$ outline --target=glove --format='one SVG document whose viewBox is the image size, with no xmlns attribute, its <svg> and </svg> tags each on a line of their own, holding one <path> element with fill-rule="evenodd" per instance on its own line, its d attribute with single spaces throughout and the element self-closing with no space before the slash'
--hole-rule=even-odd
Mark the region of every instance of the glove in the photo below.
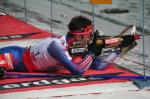
<svg viewBox="0 0 150 99">
<path fill-rule="evenodd" d="M 102 55 L 101 54 L 102 50 L 102 46 L 95 44 L 95 42 L 91 43 L 93 44 L 88 45 L 88 51 L 90 51 L 96 56 Z"/>
<path fill-rule="evenodd" d="M 104 36 L 100 35 L 103 33 L 97 30 L 93 33 L 93 40 L 92 44 L 89 44 L 88 46 L 88 50 L 92 52 L 95 56 L 97 56 L 101 55 L 102 49 L 103 47 L 104 46 L 96 43 L 98 41 L 96 40 L 103 37 L 107 37 L 103 35 Z"/>
<path fill-rule="evenodd" d="M 133 41 L 134 43 L 136 39 L 135 40 L 135 35 L 125 35 L 121 37 L 123 40 L 120 46 L 121 47 L 127 47 L 131 45 L 132 45 Z"/>
</svg>

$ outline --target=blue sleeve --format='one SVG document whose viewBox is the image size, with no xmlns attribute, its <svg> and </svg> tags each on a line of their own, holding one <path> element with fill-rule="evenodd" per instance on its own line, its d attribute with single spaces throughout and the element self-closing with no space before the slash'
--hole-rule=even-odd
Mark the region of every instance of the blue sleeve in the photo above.
<svg viewBox="0 0 150 99">
<path fill-rule="evenodd" d="M 90 54 L 88 54 L 82 62 L 79 63 L 81 64 L 77 64 L 68 59 L 68 58 L 65 54 L 63 50 L 60 46 L 60 44 L 55 41 L 53 41 L 49 46 L 47 50 L 51 56 L 58 60 L 62 65 L 64 65 L 65 68 L 69 70 L 72 74 L 79 75 L 80 75 L 86 71 L 90 66 L 93 60 L 93 56 Z"/>
<path fill-rule="evenodd" d="M 95 58 L 93 62 L 91 67 L 96 70 L 101 70 L 107 68 L 107 67 L 109 64 L 110 63 L 105 62 L 102 60 L 98 58 Z"/>
<path fill-rule="evenodd" d="M 109 65 L 110 64 L 117 58 L 120 53 L 120 51 L 115 51 L 117 52 L 113 52 L 108 55 L 108 56 L 103 59 L 95 58 L 92 65 L 92 68 L 97 70 L 101 70 L 107 68 Z"/>
</svg>

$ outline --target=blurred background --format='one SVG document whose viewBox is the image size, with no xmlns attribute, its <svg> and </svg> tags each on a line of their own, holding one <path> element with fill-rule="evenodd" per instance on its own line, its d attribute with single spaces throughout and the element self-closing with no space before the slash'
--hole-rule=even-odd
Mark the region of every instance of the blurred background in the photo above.
<svg viewBox="0 0 150 99">
<path fill-rule="evenodd" d="M 101 5 L 97 4 L 93 6 L 90 2 L 90 0 L 0 0 L 0 10 L 16 17 L 29 23 L 36 25 L 36 26 L 45 30 L 48 31 L 54 30 L 54 33 L 58 33 L 65 34 L 67 30 L 67 25 L 71 19 L 73 17 L 77 15 L 83 15 L 88 17 L 92 19 L 93 21 L 93 14 L 94 13 L 95 21 L 94 23 L 96 29 L 100 29 L 104 32 L 111 33 L 111 34 L 118 31 L 112 29 L 108 29 L 109 26 L 103 26 L 106 24 L 104 23 L 99 22 L 99 19 L 104 19 L 102 20 L 108 21 L 117 25 L 124 26 L 126 26 L 132 24 L 137 26 L 138 30 L 142 30 L 141 24 L 142 20 L 142 0 L 113 0 L 111 4 L 105 4 Z M 145 0 L 144 7 L 144 13 L 145 17 L 144 18 L 145 22 L 144 25 L 145 33 L 150 33 L 150 28 L 149 30 L 150 24 L 150 16 L 149 18 L 150 12 L 150 0 Z M 93 7 L 94 8 L 94 12 L 93 11 Z"/>
</svg>

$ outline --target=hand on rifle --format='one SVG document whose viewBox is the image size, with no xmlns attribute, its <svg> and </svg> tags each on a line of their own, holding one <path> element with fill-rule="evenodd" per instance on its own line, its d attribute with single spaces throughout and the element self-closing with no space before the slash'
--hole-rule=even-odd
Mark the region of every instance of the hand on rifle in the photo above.
<svg viewBox="0 0 150 99">
<path fill-rule="evenodd" d="M 102 48 L 107 48 L 122 47 L 120 48 L 124 47 L 127 47 L 131 45 L 136 42 L 136 40 L 140 39 L 140 35 L 134 35 L 136 34 L 132 35 L 134 34 L 128 35 L 124 35 L 112 37 L 111 36 L 99 35 L 100 34 L 96 29 L 96 32 L 94 32 L 93 37 L 93 42 L 89 45 L 88 50 L 89 50 L 94 54 L 96 55 L 94 56 L 99 56 L 101 54 L 102 50 Z"/>
<path fill-rule="evenodd" d="M 120 43 L 120 47 L 127 47 L 131 45 L 135 42 L 136 42 L 136 40 L 140 39 L 140 36 L 138 35 L 124 35 L 120 37 L 122 40 L 121 45 Z"/>
</svg>

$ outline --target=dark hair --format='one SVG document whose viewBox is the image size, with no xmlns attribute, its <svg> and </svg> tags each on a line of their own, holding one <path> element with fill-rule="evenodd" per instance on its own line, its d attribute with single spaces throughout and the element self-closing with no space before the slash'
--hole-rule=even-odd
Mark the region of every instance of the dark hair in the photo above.
<svg viewBox="0 0 150 99">
<path fill-rule="evenodd" d="M 92 24 L 92 21 L 89 19 L 83 16 L 77 16 L 73 18 L 68 25 L 69 32 L 70 31 L 80 30 Z"/>
</svg>

